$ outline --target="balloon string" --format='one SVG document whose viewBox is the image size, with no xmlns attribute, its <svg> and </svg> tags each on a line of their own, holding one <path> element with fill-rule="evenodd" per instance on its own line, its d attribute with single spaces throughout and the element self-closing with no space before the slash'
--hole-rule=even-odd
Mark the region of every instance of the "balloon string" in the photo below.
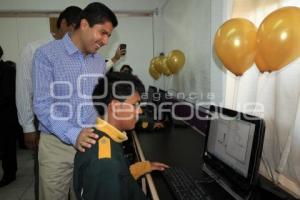
<svg viewBox="0 0 300 200">
<path fill-rule="evenodd" d="M 170 82 L 171 78 L 171 76 L 168 76 L 166 82 L 166 86 L 165 90 L 169 89 Z"/>
<path fill-rule="evenodd" d="M 234 111 L 237 107 L 237 103 L 238 93 L 240 80 L 240 76 L 237 76 L 235 79 L 234 90 L 233 99 L 232 108 Z"/>
<path fill-rule="evenodd" d="M 258 80 L 256 98 L 256 103 L 254 109 L 252 113 L 255 114 L 256 114 L 257 104 L 258 99 L 260 98 L 262 93 L 263 93 L 265 86 L 266 88 L 266 83 L 268 75 L 269 74 L 262 73 L 264 74 L 260 74 Z"/>
</svg>

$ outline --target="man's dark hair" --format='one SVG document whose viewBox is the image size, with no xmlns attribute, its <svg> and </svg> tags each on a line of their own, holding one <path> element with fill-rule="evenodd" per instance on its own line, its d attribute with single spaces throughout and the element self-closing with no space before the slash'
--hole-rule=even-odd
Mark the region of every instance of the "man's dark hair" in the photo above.
<svg viewBox="0 0 300 200">
<path fill-rule="evenodd" d="M 61 12 L 58 18 L 56 25 L 57 29 L 60 29 L 60 26 L 63 19 L 65 19 L 67 23 L 68 26 L 72 25 L 76 25 L 78 21 L 80 16 L 80 11 L 81 13 L 82 9 L 76 6 L 69 6 Z"/>
<path fill-rule="evenodd" d="M 133 69 L 129 66 L 131 65 L 126 65 L 126 64 L 122 66 L 120 70 L 120 72 L 123 72 L 123 70 L 126 70 L 126 73 L 128 73 L 132 74 Z"/>
<path fill-rule="evenodd" d="M 92 27 L 96 24 L 103 24 L 106 22 L 111 22 L 114 28 L 118 25 L 118 21 L 116 16 L 115 15 L 107 6 L 103 4 L 98 2 L 95 2 L 90 4 L 85 8 L 84 8 L 80 14 L 80 16 L 78 21 L 75 27 L 75 29 L 78 29 L 80 27 L 80 23 L 82 19 L 86 19 L 88 22 L 90 27 Z"/>
<path fill-rule="evenodd" d="M 3 50 L 1 46 L 0 47 L 0 60 L 2 58 L 3 54 Z"/>
<path fill-rule="evenodd" d="M 135 92 L 137 92 L 141 95 L 145 90 L 145 88 L 143 84 L 139 78 L 137 76 L 130 74 L 118 72 L 111 72 L 111 73 L 104 75 L 106 76 L 100 78 L 93 92 L 93 100 L 95 107 L 97 111 L 100 116 L 104 115 L 106 111 L 106 109 L 103 105 L 99 105 L 99 103 L 103 104 L 107 107 L 112 100 L 117 100 L 122 102 L 126 100 L 126 98 Z M 106 95 L 102 98 L 97 98 L 97 96 L 99 97 L 104 94 L 106 89 Z M 120 96 L 126 97 L 124 98 L 120 98 Z M 114 87 L 114 94 L 113 91 L 113 85 Z M 113 95 L 117 95 L 117 97 L 115 96 Z M 131 87 L 134 86 L 134 88 Z"/>
</svg>

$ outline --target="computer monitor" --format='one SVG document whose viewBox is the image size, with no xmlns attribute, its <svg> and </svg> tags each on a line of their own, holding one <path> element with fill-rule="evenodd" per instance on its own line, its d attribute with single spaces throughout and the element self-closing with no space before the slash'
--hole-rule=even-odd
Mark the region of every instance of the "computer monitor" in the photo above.
<svg viewBox="0 0 300 200">
<path fill-rule="evenodd" d="M 204 170 L 210 175 L 215 178 L 219 184 L 237 199 L 247 199 L 250 195 L 254 185 L 255 185 L 258 177 L 258 171 L 262 152 L 265 128 L 265 124 L 263 119 L 250 115 L 227 109 L 213 106 L 211 106 L 210 109 L 211 118 L 209 125 L 209 129 L 207 134 L 203 159 L 204 157 Z"/>
</svg>

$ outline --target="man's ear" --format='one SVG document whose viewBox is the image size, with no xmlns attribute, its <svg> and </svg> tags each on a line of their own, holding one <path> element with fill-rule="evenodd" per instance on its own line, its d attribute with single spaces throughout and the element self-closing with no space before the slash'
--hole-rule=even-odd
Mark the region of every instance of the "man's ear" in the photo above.
<svg viewBox="0 0 300 200">
<path fill-rule="evenodd" d="M 65 18 L 64 17 L 61 21 L 60 25 L 60 29 L 63 29 L 68 27 L 67 22 Z"/>
<path fill-rule="evenodd" d="M 87 29 L 89 26 L 89 24 L 87 20 L 85 19 L 81 19 L 80 24 L 80 28 L 83 30 Z"/>
</svg>

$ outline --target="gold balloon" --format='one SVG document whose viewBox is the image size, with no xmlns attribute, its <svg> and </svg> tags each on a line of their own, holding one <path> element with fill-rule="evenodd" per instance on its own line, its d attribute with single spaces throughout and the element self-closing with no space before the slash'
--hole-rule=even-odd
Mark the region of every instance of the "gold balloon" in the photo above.
<svg viewBox="0 0 300 200">
<path fill-rule="evenodd" d="M 161 68 L 161 61 L 160 56 L 158 57 L 154 57 L 151 61 L 150 65 L 153 65 L 156 71 L 160 73 L 162 73 Z"/>
<path fill-rule="evenodd" d="M 158 56 L 160 57 L 156 57 L 153 62 L 154 67 L 156 70 L 156 71 L 165 75 L 168 76 L 172 74 L 167 65 L 167 58 L 164 56 Z"/>
<path fill-rule="evenodd" d="M 260 52 L 257 52 L 255 59 L 255 63 L 260 72 L 263 72 L 261 73 L 268 71 L 270 71 L 267 66 L 268 66 L 266 62 L 262 57 Z"/>
<path fill-rule="evenodd" d="M 238 76 L 242 75 L 247 69 L 249 69 L 254 62 L 256 50 L 256 37 L 257 29 L 255 25 L 250 21 L 246 19 L 240 18 L 235 18 L 227 21 L 218 29 L 215 36 L 214 46 L 217 55 L 227 69 L 233 73 Z"/>
<path fill-rule="evenodd" d="M 152 65 L 156 68 L 156 66 L 160 65 L 159 57 L 156 57 L 152 58 L 152 59 L 150 63 L 150 65 Z M 157 71 L 158 70 L 156 70 L 156 71 Z"/>
<path fill-rule="evenodd" d="M 172 73 L 168 67 L 168 66 L 167 62 L 168 58 L 164 56 L 163 57 L 161 60 L 161 65 L 162 73 L 167 76 L 170 76 Z"/>
<path fill-rule="evenodd" d="M 267 67 L 264 71 L 273 71 L 278 70 L 282 68 L 300 56 L 300 9 L 297 7 L 284 7 L 273 12 L 266 17 L 263 21 L 259 27 L 257 35 L 257 48 L 258 52 L 265 62 Z"/>
<path fill-rule="evenodd" d="M 149 73 L 155 80 L 159 79 L 161 74 L 158 72 L 156 70 L 153 64 L 151 64 L 149 68 Z"/>
<path fill-rule="evenodd" d="M 180 71 L 183 67 L 185 63 L 185 56 L 183 52 L 179 50 L 173 50 L 167 54 L 167 58 L 166 63 L 168 68 L 172 74 L 174 74 Z"/>
</svg>

